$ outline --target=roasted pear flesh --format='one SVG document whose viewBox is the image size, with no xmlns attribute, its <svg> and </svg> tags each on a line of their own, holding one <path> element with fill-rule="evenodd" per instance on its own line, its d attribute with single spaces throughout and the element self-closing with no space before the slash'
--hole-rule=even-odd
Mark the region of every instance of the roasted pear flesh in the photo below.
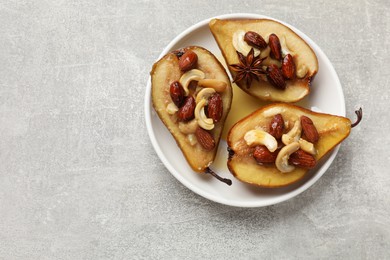
<svg viewBox="0 0 390 260">
<path fill-rule="evenodd" d="M 318 61 L 316 55 L 309 45 L 300 37 L 288 27 L 276 21 L 267 19 L 242 19 L 238 20 L 230 19 L 223 20 L 217 19 L 212 19 L 209 23 L 210 29 L 220 49 L 232 75 L 236 84 L 247 93 L 262 100 L 272 101 L 293 102 L 297 102 L 309 94 L 311 81 L 318 71 Z"/>
<path fill-rule="evenodd" d="M 228 136 L 228 148 L 229 152 L 228 167 L 230 171 L 235 177 L 243 182 L 270 188 L 282 187 L 296 182 L 303 178 L 308 171 L 316 166 L 317 162 L 348 136 L 352 127 L 359 123 L 362 116 L 361 110 L 357 111 L 358 121 L 353 124 L 348 118 L 327 114 L 314 112 L 297 106 L 283 103 L 276 103 L 261 108 L 238 122 L 230 129 Z"/>
<path fill-rule="evenodd" d="M 172 135 L 190 166 L 195 171 L 216 175 L 209 167 L 214 160 L 225 120 L 230 109 L 232 97 L 232 91 L 229 78 L 224 68 L 211 52 L 201 47 L 191 46 L 167 54 L 155 63 L 151 72 L 152 90 L 152 102 L 155 110 L 160 118 Z M 224 179 L 219 178 L 225 182 L 230 183 Z"/>
</svg>

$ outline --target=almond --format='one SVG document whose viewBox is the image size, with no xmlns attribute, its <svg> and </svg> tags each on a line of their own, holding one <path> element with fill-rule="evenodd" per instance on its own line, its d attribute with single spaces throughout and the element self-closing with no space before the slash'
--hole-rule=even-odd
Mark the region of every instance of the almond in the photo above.
<svg viewBox="0 0 390 260">
<path fill-rule="evenodd" d="M 280 89 L 284 90 L 286 87 L 286 83 L 283 77 L 281 70 L 275 64 L 271 64 L 267 69 L 267 78 L 270 84 L 279 89 Z"/>
<path fill-rule="evenodd" d="M 174 81 L 170 86 L 170 94 L 171 98 L 175 105 L 179 108 L 181 107 L 185 99 L 185 92 L 182 86 L 178 81 Z"/>
<path fill-rule="evenodd" d="M 314 157 L 310 154 L 303 151 L 303 150 L 300 149 L 290 155 L 289 160 L 288 159 L 289 164 L 302 168 L 309 169 L 314 168 L 316 165 L 316 161 Z"/>
<path fill-rule="evenodd" d="M 267 47 L 267 44 L 263 37 L 257 33 L 252 31 L 249 31 L 245 33 L 244 37 L 244 41 L 249 45 L 258 49 L 263 49 Z"/>
<path fill-rule="evenodd" d="M 269 37 L 269 41 L 268 45 L 270 46 L 271 56 L 273 58 L 277 60 L 281 60 L 282 59 L 281 46 L 280 41 L 277 35 L 275 34 L 271 34 Z"/>
<path fill-rule="evenodd" d="M 180 108 L 177 115 L 179 120 L 182 121 L 188 121 L 194 118 L 194 112 L 196 105 L 196 104 L 195 100 L 193 96 L 188 96 L 185 100 L 183 105 Z"/>
<path fill-rule="evenodd" d="M 207 109 L 207 117 L 213 119 L 213 122 L 216 123 L 221 119 L 223 112 L 223 105 L 222 100 L 220 94 L 216 93 L 209 98 Z"/>
<path fill-rule="evenodd" d="M 281 70 L 284 77 L 284 78 L 289 79 L 293 79 L 295 75 L 295 64 L 291 55 L 292 54 L 287 54 L 284 58 L 282 62 L 282 65 Z"/>
<path fill-rule="evenodd" d="M 253 156 L 257 163 L 261 164 L 270 163 L 274 163 L 277 157 L 279 150 L 277 150 L 274 152 L 270 152 L 266 146 L 262 145 L 259 145 L 255 147 L 253 154 Z"/>
<path fill-rule="evenodd" d="M 319 138 L 319 135 L 317 130 L 313 122 L 310 118 L 305 116 L 301 116 L 301 120 L 302 132 L 303 133 L 302 138 L 314 144 L 314 143 L 318 142 Z"/>
<path fill-rule="evenodd" d="M 283 118 L 281 114 L 276 114 L 272 119 L 270 123 L 269 129 L 269 133 L 277 139 L 280 139 L 282 136 L 284 132 L 284 122 Z"/>
<path fill-rule="evenodd" d="M 204 149 L 208 151 L 212 150 L 215 146 L 215 142 L 211 134 L 207 131 L 199 127 L 196 130 L 195 134 L 199 143 Z"/>
<path fill-rule="evenodd" d="M 195 67 L 197 63 L 198 57 L 196 53 L 190 50 L 187 50 L 179 59 L 179 67 L 181 71 L 187 71 L 192 69 L 195 68 Z"/>
</svg>

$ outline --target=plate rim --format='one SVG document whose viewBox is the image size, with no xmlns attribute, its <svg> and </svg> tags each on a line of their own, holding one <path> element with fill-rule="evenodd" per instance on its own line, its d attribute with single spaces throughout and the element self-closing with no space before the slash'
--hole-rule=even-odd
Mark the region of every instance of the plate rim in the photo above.
<svg viewBox="0 0 390 260">
<path fill-rule="evenodd" d="M 277 196 L 268 201 L 257 201 L 259 200 L 245 202 L 231 201 L 223 197 L 213 195 L 203 190 L 189 181 L 176 171 L 176 169 L 172 166 L 159 146 L 152 127 L 152 120 L 153 106 L 151 100 L 151 75 L 149 75 L 145 92 L 144 107 L 145 118 L 148 134 L 153 147 L 159 158 L 171 174 L 180 182 L 189 189 L 199 195 L 205 198 L 218 203 L 230 206 L 248 208 L 262 207 L 274 205 L 288 200 L 294 198 L 314 185 L 325 173 L 333 162 L 340 148 L 341 143 L 329 153 L 329 158 L 323 164 L 315 176 L 290 192 Z M 340 80 L 334 68 L 326 54 L 323 51 L 311 38 L 295 27 L 285 22 L 265 15 L 250 13 L 233 13 L 231 14 L 226 14 L 210 17 L 196 23 L 189 27 L 172 39 L 168 45 L 162 51 L 156 61 L 160 60 L 161 58 L 171 50 L 173 46 L 179 42 L 183 38 L 200 28 L 207 25 L 211 19 L 270 19 L 282 23 L 291 29 L 306 41 L 312 48 L 321 51 L 323 61 L 326 65 L 337 82 L 339 95 L 342 101 L 341 107 L 340 116 L 345 116 L 346 112 L 345 103 L 345 98 Z"/>
</svg>

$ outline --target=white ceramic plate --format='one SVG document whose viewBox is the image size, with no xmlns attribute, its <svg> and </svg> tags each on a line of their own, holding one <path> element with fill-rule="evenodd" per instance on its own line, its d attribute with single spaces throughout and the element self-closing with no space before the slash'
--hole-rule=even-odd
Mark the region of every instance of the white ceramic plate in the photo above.
<svg viewBox="0 0 390 260">
<path fill-rule="evenodd" d="M 190 168 L 175 141 L 152 107 L 151 96 L 151 82 L 149 77 L 145 97 L 145 115 L 148 132 L 152 143 L 159 157 L 169 171 L 184 185 L 199 195 L 216 202 L 228 205 L 242 207 L 260 207 L 275 204 L 293 198 L 310 187 L 322 176 L 331 164 L 337 154 L 339 147 L 335 148 L 318 166 L 309 173 L 305 179 L 293 185 L 283 188 L 271 189 L 255 187 L 241 182 L 234 178 L 228 170 L 226 164 L 228 155 L 226 142 L 221 140 L 216 158 L 211 168 L 220 175 L 233 181 L 232 185 L 228 186 L 209 175 L 196 173 Z M 319 71 L 312 83 L 312 89 L 310 94 L 301 105 L 311 109 L 345 117 L 345 106 L 344 97 L 341 85 L 335 70 L 326 56 L 322 51 L 310 38 L 294 27 L 281 21 L 279 21 L 292 29 L 312 47 L 318 57 L 319 65 Z M 204 47 L 218 57 L 222 57 L 220 51 L 207 25 L 211 18 L 193 25 L 175 38 L 162 52 L 159 59 L 168 52 L 179 48 L 191 45 L 198 45 Z M 277 20 L 269 17 L 253 14 L 230 14 L 216 17 L 222 19 L 228 19 L 265 18 Z"/>
</svg>

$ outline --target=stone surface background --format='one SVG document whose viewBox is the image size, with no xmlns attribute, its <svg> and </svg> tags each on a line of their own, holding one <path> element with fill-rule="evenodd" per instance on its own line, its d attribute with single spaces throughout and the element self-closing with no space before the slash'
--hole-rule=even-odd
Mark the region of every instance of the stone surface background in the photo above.
<svg viewBox="0 0 390 260">
<path fill-rule="evenodd" d="M 134 0 L 94 1 L 13 1 L 1 0 L 0 8 L 0 259 L 234 259 L 390 259 L 390 136 L 389 98 L 390 60 L 390 4 L 387 0 L 307 1 L 231 1 L 168 1 Z M 348 116 L 354 118 L 354 109 L 361 105 L 364 110 L 364 121 L 342 146 L 336 159 L 325 175 L 311 188 L 296 198 L 271 207 L 246 209 L 225 206 L 206 200 L 187 189 L 168 172 L 155 153 L 146 131 L 143 106 L 145 89 L 151 67 L 163 49 L 175 36 L 194 23 L 218 14 L 248 12 L 262 14 L 283 20 L 302 30 L 320 46 L 334 65 L 343 86 Z"/>
</svg>

